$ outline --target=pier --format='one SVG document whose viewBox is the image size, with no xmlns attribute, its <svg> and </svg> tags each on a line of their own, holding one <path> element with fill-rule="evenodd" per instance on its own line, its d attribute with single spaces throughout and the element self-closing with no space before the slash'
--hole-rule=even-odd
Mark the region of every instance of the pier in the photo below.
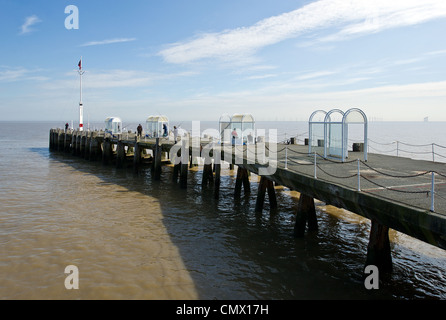
<svg viewBox="0 0 446 320">
<path fill-rule="evenodd" d="M 226 164 L 237 169 L 234 197 L 251 192 L 249 174 L 260 175 L 255 212 L 262 212 L 268 198 L 270 211 L 278 209 L 274 185 L 280 185 L 300 193 L 294 232 L 295 237 L 304 237 L 307 231 L 317 230 L 317 220 L 314 203 L 314 199 L 355 213 L 371 220 L 371 229 L 365 265 L 376 265 L 382 273 L 391 272 L 392 266 L 388 229 L 393 229 L 440 248 L 446 249 L 446 164 L 369 153 L 367 161 L 361 159 L 361 152 L 350 152 L 346 161 L 324 157 L 316 150 L 310 154 L 306 145 L 260 142 L 250 145 L 221 145 L 209 138 L 184 136 L 177 142 L 164 138 L 148 139 L 129 132 L 114 135 L 100 131 L 78 131 L 58 129 L 50 129 L 49 145 L 50 151 L 59 151 L 93 161 L 100 161 L 105 165 L 113 165 L 119 168 L 131 168 L 136 171 L 144 165 L 151 165 L 153 179 L 160 180 L 161 166 L 166 163 L 174 164 L 172 177 L 183 188 L 187 188 L 187 169 L 198 164 L 197 158 L 204 159 L 202 188 L 213 188 L 214 197 L 219 197 L 221 165 Z"/>
</svg>

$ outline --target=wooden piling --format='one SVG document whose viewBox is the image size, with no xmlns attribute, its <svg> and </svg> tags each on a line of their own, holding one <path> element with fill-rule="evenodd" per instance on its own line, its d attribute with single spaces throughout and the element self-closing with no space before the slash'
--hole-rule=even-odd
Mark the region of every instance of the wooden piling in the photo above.
<svg viewBox="0 0 446 320">
<path fill-rule="evenodd" d="M 89 160 L 92 161 L 97 161 L 101 155 L 101 151 L 100 153 L 101 147 L 100 143 L 97 139 L 97 132 L 92 132 L 91 138 L 90 140 L 90 144 L 89 149 L 90 147 L 89 156 Z"/>
<path fill-rule="evenodd" d="M 215 178 L 214 181 L 214 197 L 216 200 L 219 196 L 220 185 L 221 179 L 221 164 L 219 163 L 214 163 Z"/>
<path fill-rule="evenodd" d="M 78 155 L 78 157 L 81 153 L 81 132 L 78 132 L 77 136 L 76 137 L 76 155 Z"/>
<path fill-rule="evenodd" d="M 123 168 L 125 163 L 126 157 L 125 150 L 125 146 L 124 144 L 120 139 L 117 143 L 117 151 L 116 164 L 116 168 Z"/>
<path fill-rule="evenodd" d="M 250 193 L 250 187 L 248 170 L 239 166 L 237 170 L 237 175 L 235 189 L 235 197 L 239 197 L 241 194 L 241 189 L 243 185 L 245 195 Z M 269 189 L 268 192 L 270 192 Z"/>
<path fill-rule="evenodd" d="M 154 156 L 152 164 L 153 172 L 155 181 L 156 180 L 160 180 L 161 174 L 161 152 L 162 154 L 160 143 L 160 137 L 156 138 L 156 142 L 153 156 Z"/>
<path fill-rule="evenodd" d="M 83 132 L 80 134 L 79 149 L 79 155 L 80 157 L 84 157 L 85 151 L 86 139 L 85 132 Z"/>
<path fill-rule="evenodd" d="M 102 163 L 106 165 L 107 163 L 108 165 L 110 161 L 112 156 L 112 146 L 111 142 L 109 138 L 105 138 L 103 143 L 102 144 Z"/>
<path fill-rule="evenodd" d="M 57 151 L 63 151 L 64 146 L 65 134 L 64 132 L 60 131 L 59 130 L 57 137 Z"/>
<path fill-rule="evenodd" d="M 204 164 L 203 168 L 202 179 L 202 187 L 204 187 L 208 185 L 212 185 L 213 183 L 213 173 L 212 164 Z"/>
<path fill-rule="evenodd" d="M 375 265 L 378 269 L 380 274 L 388 274 L 392 272 L 392 263 L 390 243 L 389 236 L 389 228 L 383 225 L 376 220 L 372 218 L 371 223 L 370 237 L 367 251 L 366 266 L 371 265 Z"/>
<path fill-rule="evenodd" d="M 134 170 L 136 170 L 137 171 L 140 167 L 142 163 L 142 158 L 141 151 L 142 151 L 137 141 L 135 141 L 134 146 L 134 155 L 133 164 Z"/>
<path fill-rule="evenodd" d="M 260 180 L 258 190 L 256 203 L 255 212 L 260 213 L 261 213 L 263 209 L 266 191 L 268 192 L 268 194 L 270 205 L 270 210 L 274 210 L 277 209 L 277 201 L 274 186 L 273 181 L 269 179 L 264 176 L 262 176 Z"/>
<path fill-rule="evenodd" d="M 72 137 L 71 146 L 71 151 L 72 155 L 75 155 L 76 153 L 76 148 L 77 140 L 76 133 L 77 132 L 73 131 L 72 135 L 71 139 Z"/>
<path fill-rule="evenodd" d="M 69 135 L 68 136 L 67 131 L 64 136 L 64 152 L 67 153 L 70 151 L 71 143 L 71 135 Z"/>
<path fill-rule="evenodd" d="M 181 188 L 187 188 L 187 180 L 188 166 L 189 152 L 188 141 L 184 140 L 182 140 L 181 157 L 181 161 L 180 180 L 180 184 Z"/>
<path fill-rule="evenodd" d="M 180 173 L 181 169 L 181 163 L 177 163 L 179 164 L 175 164 L 173 170 L 172 180 L 173 182 L 177 182 L 178 181 L 178 177 Z"/>
<path fill-rule="evenodd" d="M 301 193 L 299 199 L 294 230 L 294 237 L 303 237 L 304 235 L 307 224 L 308 224 L 308 231 L 315 231 L 318 229 L 317 222 L 315 207 L 314 202 L 314 198 L 311 197 L 305 194 Z"/>
</svg>

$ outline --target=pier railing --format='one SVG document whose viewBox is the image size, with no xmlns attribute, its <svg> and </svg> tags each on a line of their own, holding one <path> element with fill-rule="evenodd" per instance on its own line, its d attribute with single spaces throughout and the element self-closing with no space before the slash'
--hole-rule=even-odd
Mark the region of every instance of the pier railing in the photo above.
<svg viewBox="0 0 446 320">
<path fill-rule="evenodd" d="M 433 162 L 438 161 L 442 162 L 446 161 L 446 155 L 441 154 L 437 151 L 442 150 L 446 151 L 446 146 L 443 146 L 436 143 L 424 144 L 411 144 L 399 141 L 395 141 L 388 143 L 380 143 L 373 140 L 369 139 L 368 148 L 376 153 L 385 154 L 395 155 L 399 157 L 402 156 L 407 156 L 411 158 L 416 157 L 425 159 L 430 158 Z M 386 150 L 381 149 L 383 146 Z M 376 146 L 371 146 L 372 143 Z M 412 148 L 412 150 L 408 149 Z"/>
<path fill-rule="evenodd" d="M 305 166 L 312 167 L 311 173 L 314 179 L 319 179 L 322 173 L 324 176 L 324 180 L 336 180 L 337 183 L 347 179 L 356 179 L 356 191 L 370 192 L 380 190 L 406 194 L 409 196 L 420 196 L 430 198 L 430 205 L 429 210 L 435 213 L 435 199 L 436 197 L 446 200 L 446 195 L 439 193 L 436 189 L 436 183 L 444 184 L 444 180 L 438 182 L 439 177 L 446 179 L 446 174 L 435 170 L 418 171 L 414 174 L 397 174 L 378 169 L 374 167 L 367 162 L 359 159 L 356 159 L 343 162 L 339 160 L 325 157 L 317 152 L 311 153 L 298 151 L 286 144 L 279 144 L 274 150 L 270 150 L 267 144 L 266 151 L 277 153 L 273 158 L 277 158 L 285 170 L 289 170 L 292 165 L 294 169 Z M 387 180 L 392 182 L 392 186 L 387 186 L 383 183 L 377 182 L 383 178 L 387 178 Z M 365 181 L 374 187 L 372 188 L 361 189 L 361 183 Z M 403 180 L 408 181 L 402 184 L 394 181 Z M 307 169 L 303 171 L 310 172 Z M 424 177 L 423 181 L 419 180 Z"/>
<path fill-rule="evenodd" d="M 435 143 L 419 144 L 413 144 L 402 141 L 382 142 L 378 142 L 371 139 L 367 139 L 367 151 L 380 154 L 393 155 L 399 157 L 404 157 L 423 160 L 431 160 L 434 162 L 446 162 L 446 146 Z M 297 144 L 305 144 L 306 137 L 308 136 L 308 132 L 298 133 L 294 132 L 292 133 L 282 133 L 278 135 L 278 141 L 282 143 L 290 143 L 292 137 Z M 349 139 L 351 145 L 357 140 Z"/>
</svg>

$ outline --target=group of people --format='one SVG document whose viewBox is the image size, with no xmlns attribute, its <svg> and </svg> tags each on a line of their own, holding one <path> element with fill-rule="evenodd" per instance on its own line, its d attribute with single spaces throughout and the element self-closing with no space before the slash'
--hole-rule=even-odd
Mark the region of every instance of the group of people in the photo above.
<svg viewBox="0 0 446 320">
<path fill-rule="evenodd" d="M 137 128 L 137 135 L 138 137 L 142 137 L 142 134 L 143 128 L 141 124 L 139 124 Z M 168 129 L 167 124 L 164 123 L 163 126 L 163 137 L 167 137 L 168 135 Z M 177 143 L 178 130 L 176 126 L 175 125 L 173 130 L 174 138 L 175 143 Z"/>
</svg>

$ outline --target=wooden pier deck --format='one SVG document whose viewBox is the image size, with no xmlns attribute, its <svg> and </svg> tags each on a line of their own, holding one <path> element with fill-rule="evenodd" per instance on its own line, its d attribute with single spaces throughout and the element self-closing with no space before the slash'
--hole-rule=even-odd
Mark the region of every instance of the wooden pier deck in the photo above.
<svg viewBox="0 0 446 320">
<path fill-rule="evenodd" d="M 369 154 L 367 162 L 361 161 L 362 153 L 349 152 L 349 159 L 344 163 L 334 159 L 325 159 L 318 155 L 308 153 L 308 146 L 279 144 L 271 145 L 267 143 L 248 146 L 226 146 L 226 154 L 221 153 L 221 159 L 238 167 L 237 178 L 234 195 L 239 196 L 243 187 L 245 192 L 250 192 L 248 172 L 261 175 L 256 210 L 261 212 L 267 191 L 271 209 L 277 205 L 273 183 L 287 187 L 300 193 L 299 207 L 296 215 L 295 236 L 303 236 L 308 224 L 308 229 L 318 229 L 314 207 L 314 199 L 318 199 L 326 203 L 358 214 L 371 220 L 372 224 L 366 265 L 373 264 L 385 272 L 392 270 L 388 227 L 446 250 L 446 164 L 377 154 Z M 211 184 L 214 188 L 214 194 L 218 196 L 220 176 L 220 163 L 214 161 L 214 169 L 209 161 L 211 155 L 201 153 L 209 140 L 189 140 L 183 145 L 181 140 L 177 144 L 165 138 L 157 139 L 137 138 L 134 133 L 127 133 L 117 136 L 106 135 L 102 132 L 86 132 L 70 131 L 65 133 L 63 129 L 50 129 L 50 149 L 67 152 L 92 160 L 100 160 L 104 163 L 114 163 L 118 167 L 123 167 L 126 162 L 132 161 L 135 168 L 141 165 L 145 157 L 150 158 L 155 179 L 159 179 L 162 154 L 168 162 L 167 155 L 173 147 L 187 149 L 188 157 L 170 161 L 181 162 L 174 166 L 174 177 L 180 175 L 180 185 L 187 186 L 183 179 L 188 179 L 185 173 L 194 156 L 205 157 L 205 164 L 203 168 L 203 186 Z M 252 156 L 260 147 L 270 162 L 260 164 L 257 158 Z M 260 174 L 267 168 L 272 169 L 270 174 Z M 214 155 L 214 160 L 220 157 Z"/>
</svg>

